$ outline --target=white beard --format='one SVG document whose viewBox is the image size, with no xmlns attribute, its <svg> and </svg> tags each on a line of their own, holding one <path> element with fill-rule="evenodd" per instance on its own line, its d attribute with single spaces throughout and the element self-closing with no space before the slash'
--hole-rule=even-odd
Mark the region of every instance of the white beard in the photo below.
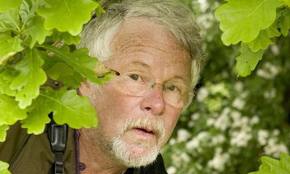
<svg viewBox="0 0 290 174">
<path fill-rule="evenodd" d="M 140 148 L 144 148 L 146 152 L 144 153 L 137 153 L 133 151 L 129 144 L 128 144 L 122 140 L 121 139 L 119 136 L 118 138 L 114 138 L 112 144 L 112 152 L 117 159 L 123 164 L 128 167 L 138 167 L 145 166 L 153 162 L 157 157 L 160 151 L 160 147 L 156 146 L 158 145 L 151 146 L 141 143 L 137 145 L 137 144 L 132 145 L 135 146 L 139 146 Z"/>
</svg>

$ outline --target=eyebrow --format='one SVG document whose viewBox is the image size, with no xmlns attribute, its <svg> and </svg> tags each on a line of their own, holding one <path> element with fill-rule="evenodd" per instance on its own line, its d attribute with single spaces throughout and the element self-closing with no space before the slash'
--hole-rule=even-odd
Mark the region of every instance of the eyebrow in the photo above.
<svg viewBox="0 0 290 174">
<path fill-rule="evenodd" d="M 150 69 L 150 66 L 144 63 L 136 61 L 134 61 L 128 64 L 130 65 L 127 66 L 133 66 L 131 65 L 138 66 L 145 68 Z"/>
<path fill-rule="evenodd" d="M 169 79 L 172 80 L 180 80 L 185 83 L 186 83 L 186 79 L 184 77 L 176 75 L 177 76 L 175 76 Z"/>
</svg>

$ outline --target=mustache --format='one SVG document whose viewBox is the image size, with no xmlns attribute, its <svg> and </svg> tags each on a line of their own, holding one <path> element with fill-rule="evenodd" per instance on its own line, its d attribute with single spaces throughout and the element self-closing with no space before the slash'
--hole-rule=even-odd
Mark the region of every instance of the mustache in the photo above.
<svg viewBox="0 0 290 174">
<path fill-rule="evenodd" d="M 138 118 L 133 118 L 126 120 L 126 121 L 123 127 L 122 133 L 124 133 L 129 130 L 133 128 L 141 128 L 146 130 L 150 132 L 152 132 L 160 138 L 162 138 L 165 136 L 165 132 L 164 123 L 162 120 L 158 119 L 154 119 L 147 117 L 142 117 Z"/>
</svg>

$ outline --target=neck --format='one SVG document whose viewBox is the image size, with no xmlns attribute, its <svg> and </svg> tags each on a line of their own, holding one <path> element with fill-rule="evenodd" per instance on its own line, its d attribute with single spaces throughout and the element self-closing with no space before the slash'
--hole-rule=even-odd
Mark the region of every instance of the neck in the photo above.
<svg viewBox="0 0 290 174">
<path fill-rule="evenodd" d="M 105 150 L 102 149 L 98 143 L 97 144 L 95 140 L 97 135 L 92 132 L 90 132 L 94 130 L 86 129 L 81 129 L 80 132 L 79 145 L 80 143 L 80 161 L 86 165 L 86 169 L 83 171 L 81 171 L 81 174 L 93 174 L 91 173 L 98 174 L 124 174 L 127 168 L 119 163 L 111 157 L 111 154 Z M 94 137 L 93 137 L 89 135 L 94 135 Z"/>
</svg>

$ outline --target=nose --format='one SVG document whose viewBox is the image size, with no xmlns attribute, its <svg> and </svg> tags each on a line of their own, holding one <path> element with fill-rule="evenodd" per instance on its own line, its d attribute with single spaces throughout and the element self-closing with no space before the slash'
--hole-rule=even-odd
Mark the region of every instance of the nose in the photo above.
<svg viewBox="0 0 290 174">
<path fill-rule="evenodd" d="M 165 102 L 163 96 L 163 92 L 161 88 L 159 87 L 155 87 L 157 88 L 153 88 L 145 95 L 144 96 L 141 103 L 141 109 L 146 112 L 151 112 L 152 115 L 162 115 L 163 111 L 164 113 L 165 106 Z"/>
</svg>

